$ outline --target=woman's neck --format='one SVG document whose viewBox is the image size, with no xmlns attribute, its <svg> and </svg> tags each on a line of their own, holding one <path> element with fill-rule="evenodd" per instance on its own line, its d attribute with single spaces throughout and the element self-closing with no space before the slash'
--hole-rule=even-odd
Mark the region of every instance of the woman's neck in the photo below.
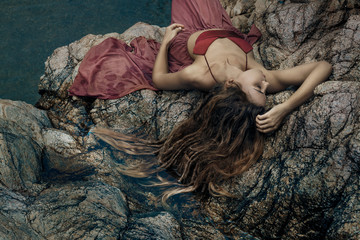
<svg viewBox="0 0 360 240">
<path fill-rule="evenodd" d="M 212 72 L 216 80 L 221 82 L 233 79 L 237 79 L 242 72 L 243 72 L 237 65 L 232 62 L 231 63 L 232 58 L 226 58 L 225 60 L 221 61 L 216 61 L 211 63 L 211 60 L 209 60 L 209 64 Z"/>
</svg>

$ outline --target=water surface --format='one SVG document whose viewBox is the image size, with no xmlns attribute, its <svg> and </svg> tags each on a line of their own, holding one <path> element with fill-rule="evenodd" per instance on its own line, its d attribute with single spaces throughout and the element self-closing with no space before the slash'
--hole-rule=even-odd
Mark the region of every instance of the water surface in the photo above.
<svg viewBox="0 0 360 240">
<path fill-rule="evenodd" d="M 38 88 L 39 80 L 44 71 L 44 63 L 56 48 L 66 45 L 88 34 L 103 34 L 113 32 L 121 33 L 139 21 L 161 26 L 167 26 L 170 22 L 171 0 L 52 0 L 0 0 L 0 7 L 0 98 L 4 99 L 21 100 L 33 104 L 39 99 Z"/>
</svg>

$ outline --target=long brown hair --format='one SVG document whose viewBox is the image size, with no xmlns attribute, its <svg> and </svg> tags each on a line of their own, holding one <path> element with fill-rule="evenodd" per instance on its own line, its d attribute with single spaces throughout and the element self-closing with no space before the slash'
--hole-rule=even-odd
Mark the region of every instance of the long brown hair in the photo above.
<svg viewBox="0 0 360 240">
<path fill-rule="evenodd" d="M 169 197 L 179 193 L 194 192 L 208 193 L 215 196 L 219 195 L 232 196 L 220 186 L 224 181 L 247 170 L 261 156 L 263 149 L 263 135 L 256 130 L 255 120 L 256 116 L 264 111 L 263 107 L 256 106 L 248 101 L 245 93 L 236 87 L 227 87 L 221 83 L 212 89 L 192 116 L 175 127 L 168 137 L 157 142 L 152 142 L 115 132 L 111 130 L 97 128 L 93 130 L 96 135 L 114 147 L 130 154 L 156 154 L 153 162 L 146 162 L 133 166 L 121 166 L 121 172 L 132 177 L 145 177 L 165 169 L 169 171 L 182 184 L 175 184 L 159 177 L 160 182 L 155 185 L 168 186 L 172 185 L 176 187 L 164 192 L 162 197 L 163 203 Z"/>
</svg>

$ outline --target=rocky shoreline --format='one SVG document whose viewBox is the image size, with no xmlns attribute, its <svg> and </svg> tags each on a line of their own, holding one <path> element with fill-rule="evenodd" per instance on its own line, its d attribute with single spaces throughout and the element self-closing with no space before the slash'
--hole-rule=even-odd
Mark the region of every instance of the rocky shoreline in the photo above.
<svg viewBox="0 0 360 240">
<path fill-rule="evenodd" d="M 129 42 L 139 35 L 161 41 L 165 29 L 144 23 L 138 23 L 123 33 L 112 33 L 105 35 L 88 35 L 77 41 L 55 50 L 45 63 L 45 72 L 40 81 L 39 88 L 41 98 L 35 106 L 11 100 L 0 100 L 0 239 L 252 239 L 360 239 L 360 173 L 360 4 L 354 0 L 299 1 L 231 0 L 221 0 L 232 18 L 234 25 L 245 32 L 254 22 L 263 33 L 262 39 L 254 48 L 255 58 L 269 68 L 284 68 L 314 60 L 328 60 L 333 66 L 333 72 L 329 80 L 316 88 L 314 97 L 288 116 L 278 131 L 266 137 L 265 150 L 261 160 L 244 174 L 233 179 L 224 185 L 238 198 L 216 198 L 200 199 L 196 196 L 187 196 L 171 199 L 169 208 L 164 208 L 155 199 L 160 190 L 143 186 L 144 182 L 121 175 L 117 169 L 120 163 L 129 163 L 140 160 L 113 149 L 90 134 L 94 126 L 110 127 L 128 133 L 134 132 L 158 139 L 166 136 L 176 124 L 189 116 L 204 94 L 198 91 L 159 91 L 141 90 L 117 100 L 106 100 L 69 97 L 67 91 L 76 75 L 80 63 L 89 49 L 110 36 Z M 267 96 L 267 108 L 287 99 L 294 90 L 290 89 L 281 93 Z"/>
</svg>

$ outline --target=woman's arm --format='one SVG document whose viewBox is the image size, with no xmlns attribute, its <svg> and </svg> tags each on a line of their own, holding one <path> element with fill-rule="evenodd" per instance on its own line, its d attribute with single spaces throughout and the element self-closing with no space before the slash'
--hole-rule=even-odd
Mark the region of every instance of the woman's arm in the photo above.
<svg viewBox="0 0 360 240">
<path fill-rule="evenodd" d="M 184 69 L 178 72 L 174 73 L 169 73 L 168 66 L 168 50 L 170 41 L 181 31 L 184 29 L 184 25 L 175 23 L 167 27 L 165 33 L 164 37 L 162 41 L 161 46 L 156 58 L 153 70 L 152 77 L 153 83 L 156 88 L 164 90 L 171 90 L 184 89 L 189 88 L 188 83 L 189 79 L 188 78 L 187 69 Z"/>
<path fill-rule="evenodd" d="M 259 131 L 266 133 L 273 131 L 279 127 L 283 118 L 297 107 L 302 104 L 313 95 L 314 88 L 327 79 L 331 73 L 332 67 L 330 64 L 324 61 L 320 61 L 301 65 L 290 69 L 284 70 L 270 71 L 271 73 L 268 80 L 270 84 L 269 91 L 272 92 L 277 92 L 282 90 L 291 85 L 300 86 L 294 94 L 285 102 L 275 106 L 269 111 L 262 115 L 258 115 L 256 119 L 257 127 Z"/>
</svg>

